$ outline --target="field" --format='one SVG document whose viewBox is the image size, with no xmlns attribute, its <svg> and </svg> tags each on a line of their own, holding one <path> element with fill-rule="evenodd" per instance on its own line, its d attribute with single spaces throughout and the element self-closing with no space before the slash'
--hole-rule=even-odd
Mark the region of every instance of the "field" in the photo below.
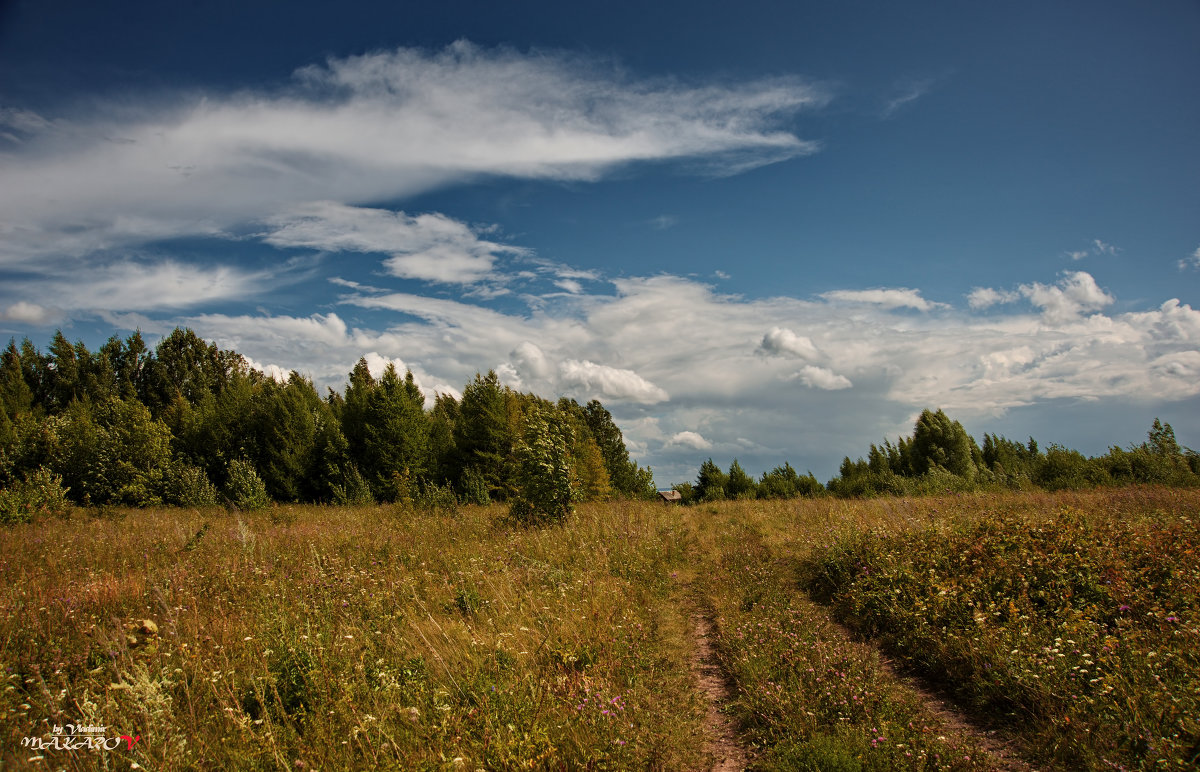
<svg viewBox="0 0 1200 772">
<path fill-rule="evenodd" d="M 392 507 L 277 507 L 253 514 L 210 510 L 120 510 L 45 519 L 0 530 L 0 659 L 7 682 L 0 703 L 0 760 L 12 769 L 709 769 L 722 757 L 711 709 L 729 718 L 748 763 L 756 769 L 1193 769 L 1200 749 L 1199 492 L 1134 488 L 1082 493 L 736 503 L 680 508 L 637 502 L 584 505 L 564 524 L 541 528 L 513 526 L 500 506 L 428 512 Z M 699 687 L 698 666 L 718 667 L 727 685 L 719 698 Z M 700 657 L 699 629 L 711 629 L 711 650 Z M 68 726 L 104 729 L 69 735 Z"/>
</svg>

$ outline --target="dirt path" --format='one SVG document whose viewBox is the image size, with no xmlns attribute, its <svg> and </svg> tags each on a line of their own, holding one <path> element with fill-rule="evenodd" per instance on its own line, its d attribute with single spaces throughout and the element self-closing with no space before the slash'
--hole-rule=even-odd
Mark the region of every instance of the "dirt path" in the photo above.
<svg viewBox="0 0 1200 772">
<path fill-rule="evenodd" d="M 733 723 L 721 708 L 729 703 L 732 695 L 729 684 L 717 661 L 716 652 L 710 640 L 713 633 L 712 622 L 702 614 L 694 613 L 691 618 L 693 637 L 695 641 L 690 667 L 707 702 L 707 711 L 704 723 L 706 739 L 704 750 L 714 761 L 711 772 L 740 772 L 746 768 L 749 759 L 745 749 L 739 742 Z"/>
<path fill-rule="evenodd" d="M 933 715 L 949 729 L 974 739 L 990 757 L 996 769 L 1006 772 L 1035 772 L 1036 768 L 1032 767 L 1022 760 L 1010 744 L 994 730 L 987 729 L 972 717 L 956 708 L 951 702 L 931 689 L 919 678 L 901 673 L 887 657 L 880 653 L 881 666 L 893 680 L 902 684 L 920 699 L 927 711 Z"/>
</svg>

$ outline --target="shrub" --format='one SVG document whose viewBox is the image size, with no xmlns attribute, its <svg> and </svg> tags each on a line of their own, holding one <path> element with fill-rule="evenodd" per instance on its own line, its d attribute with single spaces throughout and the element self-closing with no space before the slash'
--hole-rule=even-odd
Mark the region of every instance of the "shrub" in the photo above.
<svg viewBox="0 0 1200 772">
<path fill-rule="evenodd" d="M 442 486 L 438 486 L 431 483 L 423 483 L 413 503 L 416 508 L 426 512 L 456 512 L 458 507 L 458 500 L 452 488 L 448 483 Z"/>
<path fill-rule="evenodd" d="M 527 415 L 524 436 L 518 448 L 518 496 L 509 513 L 516 520 L 526 523 L 536 523 L 563 520 L 572 510 L 572 502 L 576 496 L 572 483 L 570 452 L 573 441 L 573 431 L 568 421 L 551 408 L 534 404 Z"/>
<path fill-rule="evenodd" d="M 8 489 L 0 490 L 0 523 L 7 524 L 29 522 L 37 515 L 62 515 L 68 512 L 70 506 L 66 496 L 68 489 L 63 487 L 61 477 L 52 473 L 43 466 L 26 474 L 23 480 Z"/>
<path fill-rule="evenodd" d="M 265 485 L 252 463 L 244 459 L 238 459 L 231 462 L 228 469 L 228 477 L 224 491 L 226 498 L 236 507 L 247 510 L 255 510 L 267 507 L 271 502 Z"/>
<path fill-rule="evenodd" d="M 170 466 L 164 475 L 162 498 L 165 503 L 170 505 L 199 507 L 219 504 L 219 493 L 202 468 L 176 460 Z"/>
<path fill-rule="evenodd" d="M 350 463 L 343 475 L 343 484 L 332 484 L 333 504 L 344 506 L 363 505 L 370 505 L 376 503 L 369 485 L 355 464 Z"/>
<path fill-rule="evenodd" d="M 485 506 L 491 503 L 487 482 L 482 473 L 476 467 L 468 467 L 463 471 L 460 483 L 462 490 L 462 503 Z"/>
</svg>

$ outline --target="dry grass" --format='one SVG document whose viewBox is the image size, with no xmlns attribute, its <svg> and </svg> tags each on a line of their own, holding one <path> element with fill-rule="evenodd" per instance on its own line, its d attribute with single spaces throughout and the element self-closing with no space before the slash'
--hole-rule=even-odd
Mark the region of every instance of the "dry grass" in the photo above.
<svg viewBox="0 0 1200 772">
<path fill-rule="evenodd" d="M 647 502 L 587 505 L 561 525 L 533 530 L 511 525 L 500 509 L 467 507 L 451 513 L 420 513 L 388 507 L 278 507 L 254 514 L 188 510 L 119 511 L 102 518 L 45 519 L 0 530 L 0 657 L 7 683 L 0 704 L 0 760 L 5 768 L 291 769 L 704 769 L 705 702 L 688 668 L 695 646 L 690 619 L 698 607 L 714 620 L 716 653 L 734 688 L 728 710 L 759 769 L 965 769 L 1005 767 L 968 728 L 947 721 L 889 672 L 872 643 L 853 640 L 801 591 L 801 566 L 819 550 L 859 538 L 887 539 L 917 532 L 951 535 L 988 516 L 1052 527 L 1064 508 L 1123 521 L 1197 516 L 1200 493 L 1122 488 L 1094 493 L 974 495 L 939 498 L 726 503 L 679 510 Z M 67 724 L 107 726 L 107 736 L 141 735 L 137 746 L 107 751 L 32 749 L 21 742 Z"/>
</svg>

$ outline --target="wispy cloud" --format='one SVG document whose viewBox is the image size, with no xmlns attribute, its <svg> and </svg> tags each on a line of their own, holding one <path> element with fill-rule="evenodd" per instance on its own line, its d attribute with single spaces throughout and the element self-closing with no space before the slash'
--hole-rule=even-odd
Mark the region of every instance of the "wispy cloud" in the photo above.
<svg viewBox="0 0 1200 772">
<path fill-rule="evenodd" d="M 821 297 L 831 301 L 845 303 L 876 305 L 886 309 L 910 308 L 920 311 L 928 311 L 938 307 L 938 304 L 932 303 L 921 297 L 919 290 L 903 288 L 895 289 L 837 290 L 825 293 Z"/>
<path fill-rule="evenodd" d="M 323 251 L 377 253 L 390 255 L 383 263 L 388 272 L 397 277 L 453 284 L 471 284 L 498 277 L 493 269 L 499 256 L 528 254 L 528 250 L 483 239 L 476 229 L 439 213 L 412 215 L 380 209 L 349 206 L 332 202 L 317 202 L 296 207 L 287 213 L 268 218 L 269 231 L 263 237 L 266 242 L 279 247 L 305 247 Z"/>
<path fill-rule="evenodd" d="M 1179 270 L 1196 269 L 1200 269 L 1200 247 L 1197 247 L 1195 251 L 1188 257 L 1178 261 Z"/>
<path fill-rule="evenodd" d="M 1120 248 L 1105 242 L 1099 239 L 1093 239 L 1094 253 L 1099 254 L 1114 256 L 1120 251 Z"/>
<path fill-rule="evenodd" d="M 4 262 L 70 255 L 176 235 L 219 234 L 241 223 L 284 216 L 320 200 L 354 204 L 394 199 L 485 174 L 557 180 L 593 180 L 615 167 L 633 162 L 694 159 L 735 170 L 815 152 L 816 146 L 785 129 L 780 119 L 828 99 L 819 88 L 795 79 L 771 79 L 720 86 L 632 78 L 610 67 L 560 53 L 481 49 L 464 42 L 435 53 L 409 49 L 338 59 L 299 69 L 292 85 L 284 90 L 179 97 L 83 119 L 53 121 L 10 108 L 0 120 L 28 135 L 8 150 L 0 204 Z M 136 223 L 125 216 L 138 211 Z"/>
<path fill-rule="evenodd" d="M 906 106 L 921 98 L 931 90 L 935 82 L 933 79 L 924 79 L 906 81 L 897 85 L 894 93 L 884 104 L 882 112 L 884 118 L 891 118 Z"/>
</svg>

